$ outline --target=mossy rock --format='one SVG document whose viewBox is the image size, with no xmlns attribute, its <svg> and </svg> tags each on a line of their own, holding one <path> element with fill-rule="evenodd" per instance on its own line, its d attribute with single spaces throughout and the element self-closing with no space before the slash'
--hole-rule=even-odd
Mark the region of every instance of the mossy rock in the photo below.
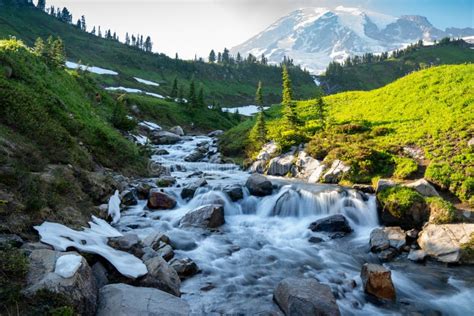
<svg viewBox="0 0 474 316">
<path fill-rule="evenodd" d="M 389 187 L 382 190 L 376 195 L 379 202 L 379 208 L 380 218 L 383 224 L 387 226 L 399 226 L 405 229 L 410 229 L 415 228 L 420 229 L 429 218 L 429 210 L 424 198 L 417 192 L 413 189 L 399 186 Z"/>
<path fill-rule="evenodd" d="M 474 263 L 474 233 L 472 234 L 471 234 L 469 242 L 466 243 L 461 245 L 461 261 L 463 262 L 470 263 Z"/>
<path fill-rule="evenodd" d="M 440 197 L 430 197 L 425 199 L 426 200 L 430 213 L 429 222 L 435 224 L 444 224 L 455 223 L 457 220 L 457 216 L 455 207 L 449 202 L 445 200 Z"/>
</svg>

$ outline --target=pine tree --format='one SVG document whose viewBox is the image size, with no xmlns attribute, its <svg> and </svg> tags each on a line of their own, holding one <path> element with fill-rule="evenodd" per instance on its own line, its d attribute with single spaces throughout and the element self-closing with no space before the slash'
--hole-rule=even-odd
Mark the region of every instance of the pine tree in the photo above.
<svg viewBox="0 0 474 316">
<path fill-rule="evenodd" d="M 283 64 L 283 70 L 282 74 L 283 84 L 282 98 L 283 112 L 285 118 L 290 125 L 293 128 L 297 125 L 298 121 L 295 108 L 295 104 L 292 100 L 293 96 L 292 95 L 291 81 L 288 72 L 287 66 Z"/>
<path fill-rule="evenodd" d="M 242 58 L 240 52 L 237 53 L 236 61 L 237 63 L 241 63 L 242 62 Z"/>
<path fill-rule="evenodd" d="M 255 99 L 256 103 L 261 109 L 260 111 L 264 110 L 263 109 L 263 99 L 262 82 L 260 81 L 259 80 L 256 92 L 256 97 Z"/>
<path fill-rule="evenodd" d="M 173 98 L 177 98 L 178 96 L 178 81 L 177 77 L 175 77 L 173 83 L 172 89 L 170 93 L 170 97 Z"/>
<path fill-rule="evenodd" d="M 46 7 L 46 1 L 44 0 L 38 0 L 37 6 L 36 6 L 39 10 L 44 11 Z"/>
<path fill-rule="evenodd" d="M 125 36 L 125 43 L 126 45 L 130 45 L 130 38 L 128 32 L 127 32 Z"/>
<path fill-rule="evenodd" d="M 91 31 L 91 34 L 94 35 L 96 35 L 96 28 L 94 25 Z"/>
<path fill-rule="evenodd" d="M 326 129 L 327 125 L 327 107 L 322 98 L 323 97 L 318 97 L 317 101 L 316 102 L 316 110 L 317 118 L 319 122 L 321 127 L 323 130 Z"/>
<path fill-rule="evenodd" d="M 222 56 L 221 52 L 218 52 L 217 61 L 217 63 L 222 63 Z"/>
<path fill-rule="evenodd" d="M 98 30 L 98 37 L 102 38 L 102 35 L 101 28 L 99 25 Z"/>
<path fill-rule="evenodd" d="M 203 86 L 201 84 L 199 91 L 197 99 L 197 106 L 201 108 L 205 107 L 205 103 L 204 96 Z"/>
<path fill-rule="evenodd" d="M 267 131 L 265 119 L 265 116 L 262 110 L 257 114 L 257 116 L 255 124 L 250 132 L 250 139 L 255 146 L 255 149 L 260 149 L 266 143 L 267 139 Z"/>
<path fill-rule="evenodd" d="M 83 14 L 81 17 L 81 27 L 82 31 L 86 32 L 87 31 L 87 27 L 85 17 Z"/>
<path fill-rule="evenodd" d="M 65 6 L 59 14 L 59 17 L 61 21 L 71 24 L 72 22 L 72 16 L 69 11 Z"/>
<path fill-rule="evenodd" d="M 64 44 L 61 38 L 58 37 L 53 43 L 51 48 L 52 56 L 52 60 L 55 66 L 57 67 L 61 67 L 65 65 L 66 59 L 65 49 Z"/>
<path fill-rule="evenodd" d="M 153 44 L 151 40 L 150 36 L 147 36 L 147 37 L 144 44 L 144 48 L 146 52 L 151 52 L 152 50 L 152 46 Z"/>
<path fill-rule="evenodd" d="M 209 55 L 209 61 L 210 63 L 214 63 L 216 60 L 216 55 L 214 51 L 215 50 L 211 50 L 210 54 Z"/>
<path fill-rule="evenodd" d="M 39 56 L 44 57 L 46 54 L 46 49 L 45 44 L 42 38 L 40 37 L 38 37 L 35 42 L 34 47 L 34 52 Z"/>
<path fill-rule="evenodd" d="M 195 107 L 197 105 L 197 101 L 195 88 L 195 84 L 194 77 L 191 81 L 189 89 L 188 99 L 188 103 L 191 107 Z"/>
<path fill-rule="evenodd" d="M 222 54 L 222 63 L 227 64 L 229 63 L 230 59 L 230 53 L 228 49 L 226 48 L 224 48 L 224 50 Z"/>
<path fill-rule="evenodd" d="M 76 23 L 76 27 L 79 29 L 82 29 L 82 24 L 80 19 L 78 19 Z"/>
</svg>

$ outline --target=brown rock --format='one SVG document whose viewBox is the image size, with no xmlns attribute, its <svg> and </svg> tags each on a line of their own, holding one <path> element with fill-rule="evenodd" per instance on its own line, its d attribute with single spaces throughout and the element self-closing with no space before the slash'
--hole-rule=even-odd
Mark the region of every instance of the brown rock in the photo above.
<svg viewBox="0 0 474 316">
<path fill-rule="evenodd" d="M 175 207 L 177 203 L 175 199 L 167 195 L 167 194 L 156 189 L 152 189 L 150 192 L 148 200 L 147 207 L 151 209 L 171 209 Z"/>
<path fill-rule="evenodd" d="M 391 279 L 391 271 L 380 265 L 367 263 L 363 265 L 361 272 L 361 277 L 363 285 L 365 292 L 374 296 L 381 299 L 387 299 L 391 300 L 395 299 L 396 295 L 395 289 L 393 283 Z"/>
</svg>

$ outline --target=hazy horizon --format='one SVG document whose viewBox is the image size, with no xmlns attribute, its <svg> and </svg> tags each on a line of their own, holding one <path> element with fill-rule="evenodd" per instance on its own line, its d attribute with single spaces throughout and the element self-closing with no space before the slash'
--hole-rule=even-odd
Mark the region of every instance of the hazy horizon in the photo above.
<svg viewBox="0 0 474 316">
<path fill-rule="evenodd" d="M 425 15 L 434 26 L 443 29 L 447 27 L 474 27 L 472 0 L 457 0 L 446 3 L 440 0 L 431 1 L 425 0 L 418 1 L 404 0 L 393 1 L 383 0 L 365 0 L 361 1 L 345 0 L 336 1 L 322 0 L 273 1 L 267 0 L 252 1 L 246 0 L 149 0 L 135 2 L 129 1 L 93 0 L 47 0 L 47 6 L 66 7 L 72 12 L 74 21 L 85 14 L 88 30 L 95 26 L 101 26 L 102 30 L 110 29 L 117 32 L 122 41 L 126 32 L 134 34 L 150 35 L 154 43 L 153 50 L 173 57 L 177 52 L 181 58 L 191 59 L 196 55 L 200 57 L 207 57 L 210 50 L 222 51 L 225 47 L 230 48 L 240 44 L 263 30 L 281 17 L 299 8 L 308 7 L 323 7 L 332 8 L 341 5 L 379 12 L 395 16 L 407 14 Z"/>
</svg>

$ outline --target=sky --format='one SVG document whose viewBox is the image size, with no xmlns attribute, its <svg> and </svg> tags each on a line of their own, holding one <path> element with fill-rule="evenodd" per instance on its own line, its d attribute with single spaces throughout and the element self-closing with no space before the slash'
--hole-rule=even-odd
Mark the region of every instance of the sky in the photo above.
<svg viewBox="0 0 474 316">
<path fill-rule="evenodd" d="M 395 16 L 414 14 L 426 16 L 433 25 L 442 29 L 449 27 L 474 27 L 474 0 L 310 0 L 118 0 L 46 0 L 47 6 L 52 5 L 62 7 L 66 6 L 73 14 L 74 21 L 84 14 L 89 30 L 94 25 L 101 25 L 102 29 L 110 29 L 118 34 L 122 40 L 126 32 L 151 36 L 154 44 L 153 50 L 172 56 L 178 53 L 181 58 L 207 57 L 211 49 L 222 51 L 224 47 L 230 48 L 240 44 L 263 30 L 279 18 L 299 8 L 306 7 L 322 7 L 333 8 L 339 5 L 375 11 Z"/>
</svg>

